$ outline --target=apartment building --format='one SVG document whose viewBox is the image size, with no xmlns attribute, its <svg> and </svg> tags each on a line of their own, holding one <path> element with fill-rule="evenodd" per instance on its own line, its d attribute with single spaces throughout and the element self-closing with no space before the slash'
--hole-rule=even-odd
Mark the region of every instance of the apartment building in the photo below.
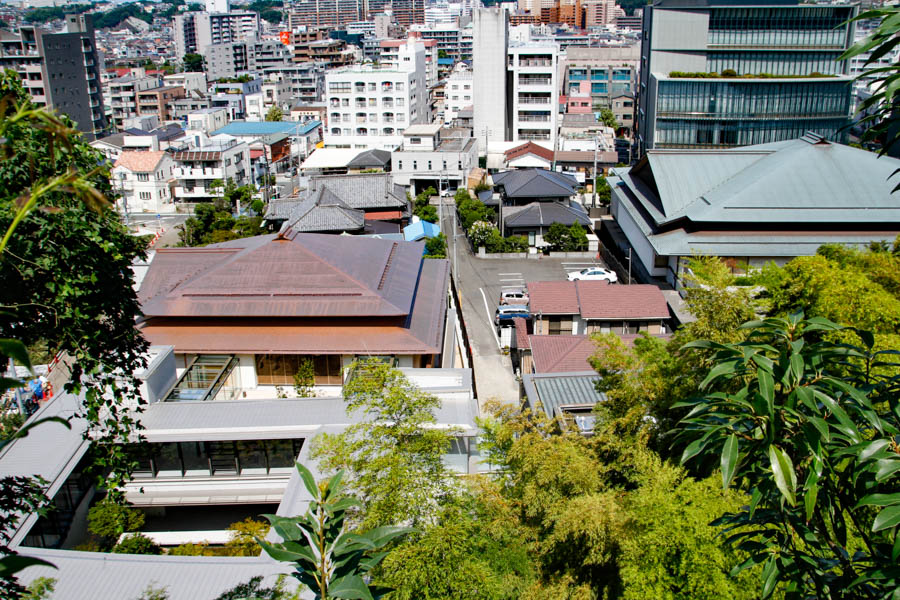
<svg viewBox="0 0 900 600">
<path fill-rule="evenodd" d="M 138 102 L 138 93 L 162 87 L 163 81 L 161 77 L 154 75 L 147 75 L 144 68 L 140 67 L 131 69 L 127 75 L 109 81 L 108 86 L 112 109 L 111 118 L 111 124 L 115 129 L 120 130 L 124 128 L 124 120 L 139 115 Z"/>
<path fill-rule="evenodd" d="M 563 75 L 562 89 L 564 94 L 570 95 L 575 91 L 581 91 L 584 82 L 588 83 L 593 111 L 612 107 L 612 99 L 626 93 L 634 94 L 637 83 L 638 63 L 640 59 L 640 45 L 634 45 L 627 47 L 603 47 L 569 48 L 560 59 Z"/>
<path fill-rule="evenodd" d="M 473 29 L 471 24 L 461 28 L 455 24 L 448 24 L 441 23 L 427 26 L 417 25 L 409 29 L 424 40 L 433 40 L 437 42 L 437 52 L 445 52 L 447 56 L 455 61 L 468 60 L 472 58 L 473 38 Z"/>
<path fill-rule="evenodd" d="M 472 71 L 463 63 L 459 63 L 452 73 L 447 77 L 444 89 L 444 112 L 443 117 L 446 124 L 452 123 L 463 109 L 472 107 L 474 102 L 474 93 L 473 88 L 474 76 Z"/>
<path fill-rule="evenodd" d="M 213 83 L 209 88 L 211 108 L 225 108 L 228 112 L 230 120 L 243 119 L 246 114 L 246 96 L 262 92 L 262 81 L 259 77 L 248 81 L 230 81 L 226 80 Z"/>
<path fill-rule="evenodd" d="M 370 65 L 356 65 L 326 72 L 326 99 L 328 106 L 328 128 L 325 134 L 325 145 L 333 147 L 392 150 L 402 143 L 402 131 L 410 125 L 429 123 L 428 92 L 425 82 L 425 66 L 424 47 L 421 42 L 409 39 L 405 52 L 409 52 L 410 61 L 402 60 L 400 69 L 381 68 Z"/>
<path fill-rule="evenodd" d="M 410 62 L 413 58 L 409 50 L 410 43 L 406 38 L 401 40 L 380 40 L 380 54 L 378 62 L 387 68 L 400 69 L 402 62 Z M 425 56 L 425 64 L 426 84 L 429 88 L 438 82 L 438 57 L 437 42 L 433 40 L 424 40 L 420 39 L 416 41 L 421 43 L 424 48 Z M 409 40 L 416 39 L 410 36 Z"/>
<path fill-rule="evenodd" d="M 38 106 L 47 106 L 67 115 L 75 122 L 77 127 L 90 139 L 100 136 L 109 128 L 100 84 L 101 62 L 96 48 L 92 16 L 88 14 L 65 16 L 65 32 L 52 34 L 31 26 L 20 26 L 18 33 L 0 31 L 0 68 L 10 69 L 18 73 L 26 90 Z"/>
<path fill-rule="evenodd" d="M 508 67 L 512 85 L 511 90 L 510 141 L 524 141 L 535 140 L 549 142 L 552 146 L 556 141 L 559 97 L 557 79 L 558 48 L 555 44 L 513 42 L 508 49 Z"/>
<path fill-rule="evenodd" d="M 286 81 L 264 81 L 262 85 L 260 93 L 250 94 L 245 97 L 247 110 L 246 115 L 247 120 L 254 121 L 264 121 L 270 108 L 276 106 L 286 112 L 289 107 L 290 99 L 290 84 Z"/>
<path fill-rule="evenodd" d="M 201 12 L 185 13 L 175 16 L 173 26 L 173 35 L 176 54 L 179 59 L 188 53 L 197 53 L 205 56 L 209 46 L 219 44 L 249 40 L 255 38 L 259 38 L 261 33 L 259 15 L 255 12 L 241 12 L 233 11 L 226 13 L 217 13 Z"/>
<path fill-rule="evenodd" d="M 354 22 L 367 20 L 364 0 L 333 0 L 326 2 L 319 0 L 293 0 L 286 4 L 288 11 L 288 24 L 292 31 L 304 26 L 338 28 Z"/>
<path fill-rule="evenodd" d="M 187 130 L 200 131 L 208 134 L 225 126 L 228 122 L 228 114 L 226 109 L 222 108 L 207 108 L 192 112 L 187 115 Z"/>
<path fill-rule="evenodd" d="M 289 92 L 292 100 L 301 103 L 311 103 L 320 102 L 324 99 L 325 81 L 325 65 L 321 63 L 308 62 L 304 63 L 296 63 L 286 66 L 272 67 L 262 70 L 265 81 L 286 81 L 289 85 Z"/>
<path fill-rule="evenodd" d="M 741 6 L 697 0 L 658 0 L 644 9 L 637 119 L 637 135 L 640 153 L 653 148 L 709 148 L 741 146 L 795 139 L 810 130 L 835 141 L 846 141 L 852 101 L 852 82 L 848 62 L 834 60 L 853 42 L 855 24 L 847 22 L 857 14 L 857 5 L 798 4 L 795 0 L 750 1 Z"/>
<path fill-rule="evenodd" d="M 115 191 L 119 192 L 122 196 L 117 202 L 123 210 L 130 212 L 161 213 L 175 213 L 174 195 L 173 194 L 175 161 L 167 151 L 123 151 L 115 163 L 111 173 L 111 182 Z"/>
<path fill-rule="evenodd" d="M 214 181 L 224 182 L 230 179 L 238 185 L 252 183 L 249 146 L 233 136 L 222 134 L 209 137 L 199 132 L 188 132 L 189 149 L 172 153 L 175 164 L 173 171 L 175 179 L 174 196 L 177 203 L 188 203 L 211 202 L 221 193 L 211 186 Z"/>
<path fill-rule="evenodd" d="M 407 28 L 413 24 L 425 24 L 425 0 L 368 0 L 367 6 L 369 15 L 380 13 L 390 9 L 393 20 L 398 24 Z"/>
<path fill-rule="evenodd" d="M 194 91 L 206 92 L 208 88 L 207 75 L 203 72 L 183 72 L 166 75 L 163 77 L 165 85 L 176 86 L 180 86 L 188 93 Z"/>
<path fill-rule="evenodd" d="M 159 123 L 163 123 L 174 118 L 171 113 L 170 106 L 170 102 L 185 97 L 185 90 L 180 86 L 169 86 L 163 85 L 161 86 L 137 92 L 137 111 L 139 116 L 152 115 L 157 116 Z"/>
</svg>

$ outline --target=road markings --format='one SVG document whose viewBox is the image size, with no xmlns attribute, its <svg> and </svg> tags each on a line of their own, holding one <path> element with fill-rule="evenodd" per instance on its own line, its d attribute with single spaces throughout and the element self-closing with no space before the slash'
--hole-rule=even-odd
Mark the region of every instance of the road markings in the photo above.
<svg viewBox="0 0 900 600">
<path fill-rule="evenodd" d="M 496 332 L 494 326 L 486 296 L 483 288 L 479 288 L 484 301 L 487 319 L 491 333 L 496 342 L 499 350 L 501 348 L 501 343 L 499 337 Z"/>
</svg>

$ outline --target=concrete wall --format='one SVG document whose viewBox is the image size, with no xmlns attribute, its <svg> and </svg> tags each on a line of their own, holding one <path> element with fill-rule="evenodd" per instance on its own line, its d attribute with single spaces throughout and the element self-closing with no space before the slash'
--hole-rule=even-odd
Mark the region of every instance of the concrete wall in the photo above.
<svg viewBox="0 0 900 600">
<path fill-rule="evenodd" d="M 500 8 L 479 9 L 473 12 L 474 34 L 473 48 L 474 136 L 484 140 L 486 130 L 488 141 L 506 141 L 506 110 L 507 103 L 506 90 L 508 31 L 507 26 L 507 13 Z"/>
</svg>

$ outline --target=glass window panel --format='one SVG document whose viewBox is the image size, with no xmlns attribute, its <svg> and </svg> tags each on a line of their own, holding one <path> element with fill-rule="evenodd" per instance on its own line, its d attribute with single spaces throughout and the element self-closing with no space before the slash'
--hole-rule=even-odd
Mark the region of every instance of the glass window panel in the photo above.
<svg viewBox="0 0 900 600">
<path fill-rule="evenodd" d="M 209 463 L 204 442 L 181 442 L 180 447 L 186 476 L 206 476 L 210 475 Z"/>
<path fill-rule="evenodd" d="M 296 459 L 298 453 L 295 452 L 293 440 L 267 440 L 266 443 L 269 455 L 270 472 L 290 472 L 294 467 Z"/>
<path fill-rule="evenodd" d="M 155 462 L 158 476 L 163 477 L 179 477 L 183 475 L 183 471 L 181 459 L 179 455 L 177 443 L 163 443 L 157 444 Z"/>
<path fill-rule="evenodd" d="M 266 449 L 263 441 L 259 440 L 237 441 L 237 450 L 242 475 L 267 474 L 267 469 Z"/>
</svg>

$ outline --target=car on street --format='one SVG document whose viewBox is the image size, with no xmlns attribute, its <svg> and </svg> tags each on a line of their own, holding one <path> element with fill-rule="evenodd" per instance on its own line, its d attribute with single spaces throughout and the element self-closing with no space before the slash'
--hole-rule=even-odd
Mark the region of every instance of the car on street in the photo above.
<svg viewBox="0 0 900 600">
<path fill-rule="evenodd" d="M 530 315 L 528 307 L 523 305 L 501 305 L 496 308 L 494 320 L 495 325 L 500 325 L 504 323 L 512 324 L 512 318 L 521 317 L 526 319 L 530 318 Z"/>
<path fill-rule="evenodd" d="M 617 274 L 612 270 L 600 267 L 591 267 L 578 271 L 568 272 L 567 277 L 569 281 L 577 281 L 579 280 L 594 281 L 604 280 L 610 283 L 614 283 L 617 282 Z"/>
<path fill-rule="evenodd" d="M 529 297 L 527 291 L 523 288 L 509 288 L 501 291 L 500 298 L 500 305 L 529 305 Z"/>
</svg>

